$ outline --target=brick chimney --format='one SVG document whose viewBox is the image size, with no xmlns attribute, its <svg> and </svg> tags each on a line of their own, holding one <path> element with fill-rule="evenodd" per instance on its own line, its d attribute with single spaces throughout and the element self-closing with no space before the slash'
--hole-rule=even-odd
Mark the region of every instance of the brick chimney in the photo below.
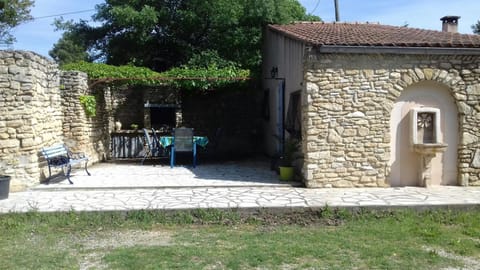
<svg viewBox="0 0 480 270">
<path fill-rule="evenodd" d="M 442 31 L 445 32 L 457 33 L 458 29 L 458 21 L 460 17 L 461 16 L 445 16 L 439 19 L 442 21 Z"/>
</svg>

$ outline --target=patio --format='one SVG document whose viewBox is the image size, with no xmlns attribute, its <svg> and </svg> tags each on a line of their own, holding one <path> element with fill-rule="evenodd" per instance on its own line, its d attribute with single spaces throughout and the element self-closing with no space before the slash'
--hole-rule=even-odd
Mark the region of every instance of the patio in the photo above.
<svg viewBox="0 0 480 270">
<path fill-rule="evenodd" d="M 212 187 L 250 187 L 273 186 L 280 187 L 301 186 L 300 182 L 281 182 L 276 172 L 271 170 L 269 160 L 264 158 L 249 159 L 223 162 L 203 161 L 194 169 L 187 160 L 183 160 L 175 167 L 171 169 L 167 159 L 160 159 L 146 160 L 145 165 L 141 165 L 139 160 L 109 162 L 98 163 L 88 167 L 91 176 L 86 175 L 83 169 L 73 169 L 71 178 L 74 183 L 72 186 L 62 175 L 52 179 L 49 184 L 39 184 L 31 189 L 36 190 L 81 189 L 96 189 L 115 188 L 120 189 L 137 188 Z"/>
<path fill-rule="evenodd" d="M 139 160 L 133 162 L 120 162 L 100 163 L 90 166 L 91 176 L 87 176 L 83 169 L 74 170 L 71 178 L 74 184 L 72 185 L 62 176 L 52 179 L 51 184 L 40 184 L 22 192 L 11 193 L 8 199 L 0 201 L 0 213 L 37 211 L 41 212 L 90 211 L 109 211 L 154 210 L 205 209 L 205 208 L 259 210 L 271 209 L 299 211 L 327 206 L 334 207 L 364 207 L 383 208 L 400 207 L 424 209 L 442 207 L 475 208 L 480 206 L 480 187 L 463 187 L 441 186 L 429 188 L 416 187 L 394 188 L 333 188 L 311 189 L 303 188 L 300 182 L 280 182 L 276 172 L 271 170 L 269 160 L 264 158 L 213 163 L 203 160 L 194 170 L 188 161 L 182 159 L 181 166 L 170 168 L 168 159 L 154 159 L 142 166 Z"/>
</svg>

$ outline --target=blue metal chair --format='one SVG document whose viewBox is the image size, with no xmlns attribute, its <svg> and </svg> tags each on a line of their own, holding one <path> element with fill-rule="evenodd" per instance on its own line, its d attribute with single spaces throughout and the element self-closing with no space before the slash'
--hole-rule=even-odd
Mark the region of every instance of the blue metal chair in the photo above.
<svg viewBox="0 0 480 270">
<path fill-rule="evenodd" d="M 196 145 L 193 139 L 193 128 L 188 128 L 182 127 L 180 128 L 175 128 L 173 131 L 173 136 L 172 143 L 170 151 L 170 166 L 173 168 L 175 164 L 175 160 L 176 152 L 193 152 L 193 167 L 196 168 Z"/>
</svg>

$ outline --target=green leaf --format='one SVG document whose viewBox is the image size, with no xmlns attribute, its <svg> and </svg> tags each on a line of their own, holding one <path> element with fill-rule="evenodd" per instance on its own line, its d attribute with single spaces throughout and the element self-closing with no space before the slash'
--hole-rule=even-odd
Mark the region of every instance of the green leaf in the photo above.
<svg viewBox="0 0 480 270">
<path fill-rule="evenodd" d="M 81 104 L 83 105 L 86 113 L 88 117 L 95 117 L 96 115 L 96 100 L 95 96 L 91 95 L 81 95 L 79 99 Z"/>
</svg>

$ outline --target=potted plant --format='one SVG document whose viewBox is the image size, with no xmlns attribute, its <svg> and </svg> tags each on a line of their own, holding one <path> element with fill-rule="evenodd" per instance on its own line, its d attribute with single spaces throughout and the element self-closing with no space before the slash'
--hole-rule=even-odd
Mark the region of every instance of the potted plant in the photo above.
<svg viewBox="0 0 480 270">
<path fill-rule="evenodd" d="M 10 181 L 11 177 L 6 175 L 0 175 L 0 200 L 8 198 L 10 186 Z"/>
<path fill-rule="evenodd" d="M 138 131 L 137 130 L 139 127 L 139 125 L 134 123 L 130 125 L 130 128 L 134 130 L 134 131 Z"/>
<path fill-rule="evenodd" d="M 282 156 L 280 157 L 279 170 L 280 176 L 280 180 L 285 181 L 292 181 L 294 177 L 294 165 L 293 167 L 294 157 L 295 154 L 298 150 L 299 144 L 298 140 L 291 138 L 290 138 L 285 141 L 284 146 L 284 152 Z"/>
</svg>

